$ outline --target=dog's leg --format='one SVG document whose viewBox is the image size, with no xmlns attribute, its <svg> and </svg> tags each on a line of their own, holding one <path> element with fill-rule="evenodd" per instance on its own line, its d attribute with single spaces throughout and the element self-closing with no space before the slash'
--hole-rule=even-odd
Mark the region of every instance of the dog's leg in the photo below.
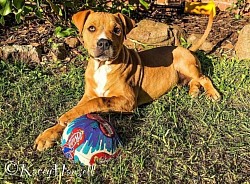
<svg viewBox="0 0 250 184">
<path fill-rule="evenodd" d="M 52 127 L 47 129 L 36 138 L 34 145 L 34 149 L 37 149 L 38 151 L 42 151 L 53 146 L 55 142 L 61 135 L 63 131 L 66 126 L 67 125 L 63 124 L 58 123 Z M 80 105 L 86 103 L 88 99 L 89 98 L 84 95 L 80 101 L 79 101 L 77 105 Z"/>
<path fill-rule="evenodd" d="M 189 93 L 192 97 L 197 97 L 199 93 L 199 87 L 201 86 L 203 87 L 208 98 L 209 98 L 216 101 L 220 99 L 220 95 L 216 89 L 214 87 L 210 79 L 207 77 L 203 75 L 198 78 L 193 78 L 189 83 L 189 88 L 190 86 Z"/>
<path fill-rule="evenodd" d="M 127 98 L 121 96 L 119 97 L 105 97 L 95 98 L 84 103 L 85 100 L 82 101 L 76 106 L 67 112 L 59 118 L 59 123 L 52 127 L 47 129 L 43 133 L 39 135 L 35 141 L 34 148 L 35 148 L 40 151 L 42 151 L 48 148 L 52 147 L 55 142 L 61 135 L 64 129 L 67 125 L 70 122 L 76 118 L 88 113 L 97 112 L 110 112 L 108 111 L 117 112 L 132 112 L 136 105 L 136 103 L 135 105 L 136 100 L 130 100 Z"/>
<path fill-rule="evenodd" d="M 86 93 L 85 91 L 85 93 L 81 99 L 77 104 L 78 105 L 80 105 L 85 103 L 90 99 L 85 95 Z"/>
<path fill-rule="evenodd" d="M 97 112 L 132 112 L 133 110 L 136 106 L 135 102 L 137 101 L 135 100 L 129 100 L 129 99 L 122 96 L 118 96 L 120 97 L 100 97 L 92 99 L 84 103 L 79 104 L 67 112 L 59 118 L 59 122 L 62 124 L 66 124 L 71 121 L 80 116 L 88 113 Z"/>
<path fill-rule="evenodd" d="M 65 127 L 58 123 L 54 126 L 50 128 L 47 129 L 36 138 L 34 145 L 34 149 L 37 149 L 38 151 L 42 151 L 53 146 L 55 142 L 61 135 Z"/>
<path fill-rule="evenodd" d="M 220 99 L 221 98 L 219 93 L 218 92 L 214 87 L 210 79 L 207 77 L 203 75 L 204 76 L 199 77 L 198 82 L 199 80 L 199 82 L 203 87 L 206 93 L 207 97 L 211 99 L 216 101 Z"/>
<path fill-rule="evenodd" d="M 201 85 L 204 89 L 207 96 L 213 100 L 218 100 L 220 99 L 220 95 L 214 87 L 210 79 L 204 75 L 202 75 L 198 66 L 196 65 L 190 64 L 192 65 L 187 65 L 183 74 L 182 72 L 184 71 L 180 71 L 181 73 L 190 78 L 191 78 L 189 85 L 190 89 L 189 90 L 189 94 L 193 97 L 197 97 L 199 93 L 199 89 Z"/>
<path fill-rule="evenodd" d="M 205 91 L 207 96 L 213 100 L 218 100 L 220 99 L 220 95 L 214 87 L 210 79 L 202 74 L 200 67 L 199 61 L 198 60 L 191 52 L 186 49 L 179 47 L 173 52 L 174 59 L 173 63 L 176 70 L 177 71 L 181 74 L 189 79 L 190 79 L 189 86 L 190 87 L 189 94 L 193 97 L 199 96 L 198 95 L 200 86 L 202 86 L 203 87 Z"/>
<path fill-rule="evenodd" d="M 192 97 L 197 97 L 199 94 L 200 90 L 200 86 L 201 86 L 199 82 L 196 80 L 191 79 L 191 80 L 188 85 L 189 85 L 189 95 Z"/>
</svg>

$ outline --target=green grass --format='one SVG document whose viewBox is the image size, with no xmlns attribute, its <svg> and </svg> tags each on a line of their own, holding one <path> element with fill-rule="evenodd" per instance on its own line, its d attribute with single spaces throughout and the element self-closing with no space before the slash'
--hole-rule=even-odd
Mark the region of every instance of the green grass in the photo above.
<svg viewBox="0 0 250 184">
<path fill-rule="evenodd" d="M 181 88 L 175 88 L 170 92 L 151 104 L 139 107 L 133 115 L 112 114 L 108 116 L 124 143 L 123 155 L 105 164 L 97 165 L 95 170 L 91 175 L 87 172 L 88 168 L 77 164 L 73 164 L 64 157 L 60 149 L 60 142 L 53 148 L 41 153 L 33 150 L 33 143 L 38 134 L 55 123 L 56 118 L 76 104 L 84 92 L 83 68 L 72 65 L 67 66 L 68 72 L 56 72 L 52 69 L 39 66 L 34 67 L 20 62 L 1 61 L 0 66 L 0 177 L 0 183 L 113 183 L 243 183 L 250 182 L 250 94 L 250 82 L 249 78 L 250 62 L 224 58 L 206 57 L 200 54 L 205 73 L 212 79 L 216 87 L 222 95 L 222 101 L 215 103 L 208 100 L 203 94 L 197 99 L 189 98 L 187 87 Z"/>
</svg>

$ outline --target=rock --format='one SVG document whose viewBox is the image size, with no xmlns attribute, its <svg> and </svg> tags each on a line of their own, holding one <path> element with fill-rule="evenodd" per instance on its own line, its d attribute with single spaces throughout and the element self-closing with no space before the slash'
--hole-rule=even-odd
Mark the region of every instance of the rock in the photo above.
<svg viewBox="0 0 250 184">
<path fill-rule="evenodd" d="M 50 51 L 49 55 L 51 55 L 53 60 L 55 61 L 59 60 L 63 60 L 65 59 L 67 55 L 67 51 L 65 47 L 64 43 L 53 43 L 52 47 Z"/>
<path fill-rule="evenodd" d="M 64 38 L 66 39 L 64 40 L 67 45 L 71 48 L 76 48 L 79 44 L 79 40 L 77 38 L 69 37 L 68 38 Z"/>
<path fill-rule="evenodd" d="M 180 27 L 176 26 L 171 26 L 163 23 L 157 22 L 150 20 L 143 20 L 138 23 L 138 26 L 131 30 L 131 32 L 127 35 L 127 39 L 124 43 L 128 48 L 138 47 L 138 44 L 150 46 L 164 46 L 179 45 L 180 43 L 180 39 L 181 37 L 185 37 L 185 33 L 184 32 Z"/>
<path fill-rule="evenodd" d="M 243 11 L 243 16 L 248 16 L 249 18 L 250 14 L 250 1 L 248 0 L 247 5 L 246 3 Z"/>
<path fill-rule="evenodd" d="M 206 52 L 212 51 L 213 47 L 213 44 L 211 42 L 207 41 L 205 41 L 201 46 L 199 49 L 200 50 L 202 50 Z M 187 42 L 191 44 L 195 44 L 202 36 L 202 34 L 192 34 L 188 37 Z"/>
<path fill-rule="evenodd" d="M 232 43 L 226 43 L 226 44 L 221 46 L 221 48 L 229 50 L 232 50 L 234 47 Z"/>
<path fill-rule="evenodd" d="M 240 32 L 238 38 L 238 40 L 235 47 L 236 55 L 238 58 L 242 60 L 243 59 L 250 59 L 250 35 L 249 37 L 250 33 L 250 24 L 246 25 L 245 25 Z"/>
<path fill-rule="evenodd" d="M 15 60 L 19 60 L 27 62 L 35 62 L 40 63 L 41 59 L 41 49 L 38 48 L 31 45 L 14 45 L 10 46 L 1 46 L 0 49 L 0 58 L 5 60 L 9 58 L 13 58 Z"/>
</svg>

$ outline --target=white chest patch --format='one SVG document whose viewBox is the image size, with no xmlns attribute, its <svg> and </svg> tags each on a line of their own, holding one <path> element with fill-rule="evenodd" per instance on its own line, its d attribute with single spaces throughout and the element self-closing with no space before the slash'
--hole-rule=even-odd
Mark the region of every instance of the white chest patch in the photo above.
<svg viewBox="0 0 250 184">
<path fill-rule="evenodd" d="M 108 95 L 109 91 L 110 90 L 105 90 L 105 86 L 107 82 L 107 76 L 108 74 L 111 70 L 111 66 L 107 64 L 103 64 L 102 66 L 98 67 L 99 64 L 96 60 L 95 67 L 94 79 L 97 85 L 96 89 L 94 89 L 95 92 L 97 96 L 102 97 L 104 97 Z"/>
</svg>

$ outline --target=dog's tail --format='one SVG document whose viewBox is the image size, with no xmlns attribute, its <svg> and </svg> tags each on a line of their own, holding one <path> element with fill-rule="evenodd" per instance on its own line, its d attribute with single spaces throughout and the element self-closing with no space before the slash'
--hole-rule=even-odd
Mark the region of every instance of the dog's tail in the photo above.
<svg viewBox="0 0 250 184">
<path fill-rule="evenodd" d="M 196 52 L 205 41 L 209 34 L 212 28 L 213 20 L 214 16 L 214 12 L 212 11 L 211 10 L 209 17 L 208 23 L 205 31 L 202 37 L 194 44 L 188 49 L 191 51 Z"/>
</svg>

